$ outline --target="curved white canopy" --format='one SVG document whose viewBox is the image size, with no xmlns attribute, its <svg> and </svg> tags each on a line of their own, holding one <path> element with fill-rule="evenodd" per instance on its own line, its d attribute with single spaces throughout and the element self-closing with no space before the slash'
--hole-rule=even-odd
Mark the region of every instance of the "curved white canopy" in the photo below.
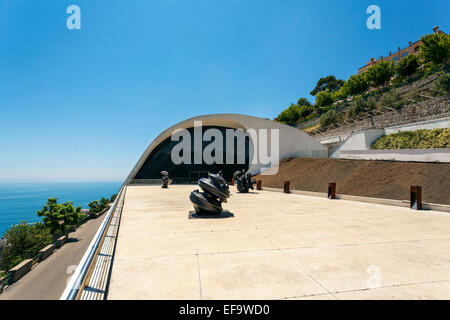
<svg viewBox="0 0 450 320">
<path fill-rule="evenodd" d="M 307 134 L 293 127 L 266 119 L 250 116 L 238 114 L 211 114 L 190 118 L 174 125 L 164 131 L 151 142 L 142 155 L 129 175 L 127 179 L 133 179 L 136 175 L 147 158 L 157 146 L 171 136 L 174 131 L 178 129 L 185 129 L 194 128 L 194 121 L 201 121 L 203 126 L 217 126 L 244 130 L 253 129 L 257 131 L 261 129 L 278 129 L 279 135 L 279 156 L 280 160 L 291 157 L 326 157 L 327 153 L 327 149 L 316 140 Z M 251 164 L 249 169 L 253 174 L 258 173 L 261 169 L 260 164 Z M 250 138 L 251 143 L 254 144 L 254 140 Z M 270 138 L 268 142 L 270 145 Z"/>
</svg>

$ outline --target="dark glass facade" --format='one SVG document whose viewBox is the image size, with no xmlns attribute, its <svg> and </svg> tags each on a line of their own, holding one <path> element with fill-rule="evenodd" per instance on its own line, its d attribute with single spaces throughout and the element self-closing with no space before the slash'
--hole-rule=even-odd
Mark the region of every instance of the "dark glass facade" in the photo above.
<svg viewBox="0 0 450 320">
<path fill-rule="evenodd" d="M 191 135 L 191 164 L 181 164 L 177 165 L 172 162 L 171 156 L 172 148 L 180 142 L 178 141 L 171 141 L 170 137 L 165 140 L 156 147 L 154 149 L 147 158 L 137 173 L 134 179 L 161 179 L 160 172 L 164 170 L 169 172 L 170 179 L 171 177 L 174 183 L 190 182 L 194 183 L 201 177 L 206 177 L 208 172 L 215 173 L 221 170 L 226 181 L 231 181 L 232 176 L 235 171 L 244 169 L 248 171 L 249 165 L 249 140 L 247 136 L 245 139 L 245 164 L 237 164 L 237 158 L 238 148 L 237 138 L 234 138 L 234 152 L 235 158 L 232 164 L 226 164 L 226 129 L 231 129 L 233 128 L 204 126 L 202 128 L 202 137 L 205 130 L 212 128 L 217 129 L 221 131 L 223 138 L 223 160 L 224 164 L 193 164 L 194 160 L 194 128 L 187 129 Z M 212 142 L 210 141 L 202 141 L 202 150 Z"/>
</svg>

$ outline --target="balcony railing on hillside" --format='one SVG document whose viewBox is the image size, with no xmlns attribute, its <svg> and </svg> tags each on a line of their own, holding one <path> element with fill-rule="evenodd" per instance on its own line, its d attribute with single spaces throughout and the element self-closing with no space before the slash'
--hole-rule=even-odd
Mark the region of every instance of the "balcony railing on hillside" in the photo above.
<svg viewBox="0 0 450 320">
<path fill-rule="evenodd" d="M 109 284 L 120 221 L 123 208 L 126 191 L 126 185 L 123 185 L 116 199 L 110 209 L 106 217 L 93 239 L 61 297 L 60 300 L 103 300 L 107 298 Z"/>
</svg>

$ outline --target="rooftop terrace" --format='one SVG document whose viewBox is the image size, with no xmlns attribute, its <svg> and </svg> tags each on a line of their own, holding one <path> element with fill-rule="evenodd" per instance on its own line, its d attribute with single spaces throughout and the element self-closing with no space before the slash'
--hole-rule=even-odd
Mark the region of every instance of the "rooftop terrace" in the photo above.
<svg viewBox="0 0 450 320">
<path fill-rule="evenodd" d="M 409 209 L 378 204 L 356 202 L 265 191 L 241 194 L 231 187 L 232 195 L 223 208 L 233 213 L 234 217 L 219 219 L 189 219 L 189 212 L 193 209 L 188 197 L 194 185 L 173 185 L 168 189 L 162 189 L 158 186 L 128 186 L 119 231 L 109 290 L 108 299 L 450 299 L 450 214 L 433 211 L 413 211 Z"/>
</svg>

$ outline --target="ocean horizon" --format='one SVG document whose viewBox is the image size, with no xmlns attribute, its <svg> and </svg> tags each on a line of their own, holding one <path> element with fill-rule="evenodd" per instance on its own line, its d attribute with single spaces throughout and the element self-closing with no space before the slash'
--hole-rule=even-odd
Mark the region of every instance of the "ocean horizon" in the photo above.
<svg viewBox="0 0 450 320">
<path fill-rule="evenodd" d="M 88 208 L 88 203 L 94 200 L 100 200 L 102 197 L 109 198 L 118 192 L 123 182 L 118 181 L 116 182 L 11 182 L 13 183 L 0 182 L 0 237 L 11 226 L 23 221 L 30 223 L 37 222 L 41 220 L 37 215 L 36 211 L 42 208 L 46 203 L 48 198 L 57 197 L 59 203 L 70 201 L 76 206 L 80 205 L 84 208 Z"/>
</svg>

